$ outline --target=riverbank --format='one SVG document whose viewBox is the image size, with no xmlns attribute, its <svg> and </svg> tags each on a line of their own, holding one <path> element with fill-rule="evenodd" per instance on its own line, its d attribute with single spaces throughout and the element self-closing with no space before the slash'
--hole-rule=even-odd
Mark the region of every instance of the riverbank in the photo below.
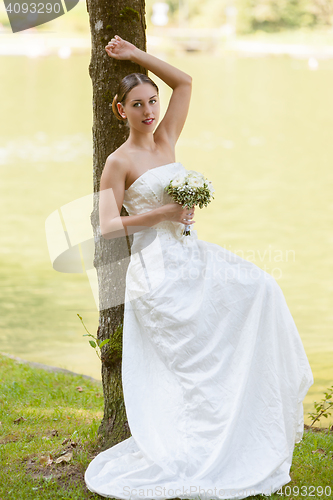
<svg viewBox="0 0 333 500">
<path fill-rule="evenodd" d="M 284 31 L 277 33 L 256 32 L 246 35 L 227 35 L 223 26 L 219 28 L 206 29 L 195 28 L 155 28 L 147 30 L 147 50 L 152 53 L 161 52 L 170 54 L 200 52 L 224 56 L 230 54 L 242 57 L 287 56 L 298 59 L 314 58 L 319 59 L 333 59 L 333 30 L 302 30 Z M 91 39 L 90 32 L 51 31 L 34 29 L 30 29 L 13 34 L 9 27 L 0 29 L 0 56 L 26 56 L 30 58 L 35 58 L 45 56 L 56 55 L 60 58 L 65 59 L 77 54 L 89 53 L 91 49 Z"/>
<path fill-rule="evenodd" d="M 75 373 L 75 372 L 62 368 L 48 365 L 31 361 L 25 360 L 16 356 L 9 354 L 0 352 L 0 356 L 6 357 L 11 359 L 20 364 L 24 364 L 36 369 L 40 369 L 45 370 L 52 373 L 63 373 L 69 375 L 86 379 L 101 386 L 101 381 L 87 375 Z"/>
<path fill-rule="evenodd" d="M 57 369 L 49 371 L 0 355 L 0 376 L 1 384 L 0 409 L 0 500 L 83 500 L 101 498 L 85 489 L 84 472 L 91 459 L 102 449 L 97 433 L 103 413 L 103 397 L 101 385 L 98 381 L 90 380 L 83 376 Z M 329 493 L 333 471 L 333 433 L 327 429 L 321 430 L 305 429 L 303 441 L 296 445 L 291 473 L 292 481 L 284 487 L 283 495 L 273 494 L 270 499 L 297 497 L 297 491 L 303 491 L 303 498 L 330 498 L 333 490 Z"/>
</svg>

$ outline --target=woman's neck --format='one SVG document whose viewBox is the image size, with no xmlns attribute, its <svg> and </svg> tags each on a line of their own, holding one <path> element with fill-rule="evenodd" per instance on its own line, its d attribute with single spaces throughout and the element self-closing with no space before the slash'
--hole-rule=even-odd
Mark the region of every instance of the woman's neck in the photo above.
<svg viewBox="0 0 333 500">
<path fill-rule="evenodd" d="M 130 130 L 130 134 L 127 142 L 130 147 L 134 149 L 138 149 L 150 152 L 154 152 L 157 148 L 156 143 L 155 144 L 153 133 L 147 133 L 143 134 L 138 132 L 134 130 Z"/>
</svg>

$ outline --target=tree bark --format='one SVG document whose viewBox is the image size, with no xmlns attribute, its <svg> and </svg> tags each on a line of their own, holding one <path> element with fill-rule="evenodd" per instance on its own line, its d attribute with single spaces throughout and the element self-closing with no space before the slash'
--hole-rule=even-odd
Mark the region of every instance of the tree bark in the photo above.
<svg viewBox="0 0 333 500">
<path fill-rule="evenodd" d="M 93 173 L 94 203 L 91 221 L 93 227 L 95 243 L 94 265 L 98 276 L 100 309 L 97 336 L 99 340 L 111 339 L 102 349 L 102 378 L 104 397 L 104 415 L 99 431 L 103 438 L 103 448 L 110 447 L 129 437 L 130 433 L 124 403 L 121 376 L 121 354 L 124 307 L 125 277 L 130 255 L 130 239 L 125 237 L 106 240 L 100 235 L 98 207 L 100 179 L 107 156 L 120 146 L 128 138 L 129 128 L 123 123 L 118 121 L 113 114 L 111 104 L 119 83 L 125 75 L 135 72 L 147 73 L 145 69 L 129 61 L 118 61 L 108 56 L 104 48 L 112 37 L 116 34 L 136 45 L 139 49 L 146 50 L 145 21 L 145 0 L 86 0 L 87 8 L 89 14 L 92 48 L 89 70 L 93 88 Z M 128 215 L 124 207 L 122 207 L 121 215 Z"/>
</svg>

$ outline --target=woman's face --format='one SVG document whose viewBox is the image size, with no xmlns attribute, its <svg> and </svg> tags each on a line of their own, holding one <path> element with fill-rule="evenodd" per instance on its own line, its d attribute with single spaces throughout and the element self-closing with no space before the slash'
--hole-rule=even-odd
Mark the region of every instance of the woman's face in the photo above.
<svg viewBox="0 0 333 500">
<path fill-rule="evenodd" d="M 124 107 L 118 103 L 118 109 L 121 115 L 127 118 L 129 126 L 141 132 L 152 132 L 156 126 L 159 118 L 160 110 L 160 106 L 158 94 L 156 88 L 148 82 L 143 84 L 140 84 L 132 89 L 127 95 Z"/>
</svg>

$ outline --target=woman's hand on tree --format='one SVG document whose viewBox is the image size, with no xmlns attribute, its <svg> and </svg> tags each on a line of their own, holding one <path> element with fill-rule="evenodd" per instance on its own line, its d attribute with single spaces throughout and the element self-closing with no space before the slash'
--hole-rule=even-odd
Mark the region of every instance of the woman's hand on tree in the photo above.
<svg viewBox="0 0 333 500">
<path fill-rule="evenodd" d="M 187 208 L 183 208 L 181 204 L 175 203 L 170 203 L 163 206 L 163 213 L 164 219 L 170 221 L 183 223 L 185 225 L 190 225 L 195 223 L 193 218 L 195 207 Z"/>
<path fill-rule="evenodd" d="M 131 60 L 133 52 L 136 48 L 136 46 L 129 42 L 123 39 L 117 35 L 114 36 L 105 48 L 108 55 L 113 58 L 120 60 Z"/>
</svg>

